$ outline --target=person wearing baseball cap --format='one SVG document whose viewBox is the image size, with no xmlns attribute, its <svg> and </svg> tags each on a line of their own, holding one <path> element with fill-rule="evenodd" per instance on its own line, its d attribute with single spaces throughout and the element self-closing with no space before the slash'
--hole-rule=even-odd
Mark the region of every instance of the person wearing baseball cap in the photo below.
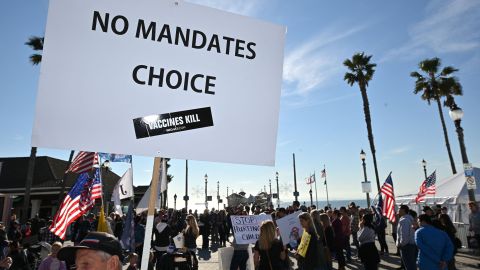
<svg viewBox="0 0 480 270">
<path fill-rule="evenodd" d="M 58 252 L 57 256 L 59 260 L 66 261 L 68 265 L 75 264 L 77 270 L 121 270 L 123 257 L 121 244 L 114 236 L 107 233 L 99 232 L 89 232 L 86 236 L 77 246 L 69 246 L 61 248 Z"/>
</svg>

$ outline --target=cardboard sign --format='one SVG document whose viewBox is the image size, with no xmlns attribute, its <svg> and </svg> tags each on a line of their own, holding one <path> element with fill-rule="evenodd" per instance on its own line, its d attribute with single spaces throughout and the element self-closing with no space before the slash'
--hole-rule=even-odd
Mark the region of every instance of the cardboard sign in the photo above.
<svg viewBox="0 0 480 270">
<path fill-rule="evenodd" d="M 303 229 L 301 226 L 298 216 L 303 212 L 298 211 L 275 221 L 280 231 L 281 236 L 283 244 L 285 245 L 289 244 L 292 248 L 296 248 L 301 237 L 303 233 Z"/>
<path fill-rule="evenodd" d="M 272 220 L 270 215 L 246 215 L 244 216 L 231 216 L 232 225 L 235 239 L 238 244 L 251 244 L 255 243 L 258 239 L 260 234 L 260 227 L 263 221 Z"/>
<path fill-rule="evenodd" d="M 476 179 L 475 179 L 473 167 L 471 163 L 465 163 L 464 166 L 464 171 L 467 187 L 468 190 L 476 190 Z"/>
<path fill-rule="evenodd" d="M 31 145 L 41 147 L 176 158 L 274 166 L 280 96 L 282 80 L 285 27 L 230 13 L 181 1 L 167 0 L 145 0 L 140 4 L 130 0 L 51 0 L 49 9 Z"/>
</svg>

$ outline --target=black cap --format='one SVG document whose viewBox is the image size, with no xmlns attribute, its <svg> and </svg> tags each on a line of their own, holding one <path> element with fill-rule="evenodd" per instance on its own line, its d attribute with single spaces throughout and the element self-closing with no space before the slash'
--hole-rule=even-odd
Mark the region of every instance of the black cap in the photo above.
<svg viewBox="0 0 480 270">
<path fill-rule="evenodd" d="M 74 262 L 76 253 L 77 250 L 84 249 L 98 250 L 103 251 L 111 255 L 117 255 L 122 262 L 123 260 L 121 243 L 112 235 L 107 233 L 101 232 L 89 232 L 86 236 L 79 244 L 78 246 L 69 246 L 61 248 L 58 252 L 57 256 L 60 260 Z"/>
</svg>

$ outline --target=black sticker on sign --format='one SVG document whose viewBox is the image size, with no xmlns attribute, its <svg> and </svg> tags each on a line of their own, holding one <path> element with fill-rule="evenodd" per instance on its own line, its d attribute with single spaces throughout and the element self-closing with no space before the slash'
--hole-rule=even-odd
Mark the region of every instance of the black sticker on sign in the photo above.
<svg viewBox="0 0 480 270">
<path fill-rule="evenodd" d="M 210 107 L 196 109 L 155 115 L 147 116 L 133 119 L 134 127 L 137 140 L 138 139 L 154 136 L 183 131 L 213 126 L 213 121 Z"/>
</svg>

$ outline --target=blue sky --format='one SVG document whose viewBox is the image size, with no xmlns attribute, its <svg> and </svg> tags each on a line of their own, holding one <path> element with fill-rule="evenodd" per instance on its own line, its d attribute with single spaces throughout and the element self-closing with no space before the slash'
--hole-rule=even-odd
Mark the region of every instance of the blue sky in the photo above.
<svg viewBox="0 0 480 270">
<path fill-rule="evenodd" d="M 400 194 L 416 190 L 423 179 L 422 159 L 427 160 L 429 173 L 436 169 L 439 180 L 448 177 L 451 173 L 437 108 L 426 103 L 413 94 L 414 81 L 409 75 L 423 58 L 440 57 L 445 65 L 451 65 L 461 70 L 457 74 L 464 89 L 464 96 L 456 99 L 466 113 L 462 122 L 469 159 L 475 166 L 479 166 L 480 156 L 479 142 L 480 93 L 478 89 L 480 73 L 480 1 L 276 1 L 272 0 L 254 1 L 197 0 L 193 2 L 287 26 L 288 30 L 286 39 L 283 82 L 276 160 L 276 167 L 249 166 L 193 161 L 189 162 L 190 197 L 193 203 L 203 201 L 204 184 L 203 175 L 209 174 L 209 195 L 216 196 L 216 182 L 220 181 L 220 196 L 226 196 L 226 185 L 235 191 L 241 190 L 254 194 L 268 184 L 268 179 L 274 180 L 276 170 L 280 175 L 281 198 L 292 201 L 293 183 L 292 153 L 296 153 L 297 179 L 301 200 L 308 201 L 308 188 L 304 183 L 304 178 L 314 171 L 318 172 L 326 165 L 328 175 L 330 199 L 351 199 L 364 198 L 360 185 L 363 175 L 359 153 L 362 147 L 367 154 L 367 175 L 374 182 L 374 174 L 364 118 L 361 96 L 357 86 L 350 87 L 343 80 L 345 69 L 341 63 L 356 52 L 365 51 L 378 66 L 368 89 L 379 171 L 381 182 L 392 171 L 396 193 Z M 27 156 L 29 152 L 39 69 L 28 62 L 28 56 L 33 52 L 23 43 L 32 35 L 43 35 L 47 16 L 48 0 L 34 1 L 1 1 L 0 6 L 1 65 L 0 80 L 0 118 L 3 127 L 0 134 L 0 156 Z M 149 184 L 153 159 L 134 156 L 134 184 Z M 170 173 L 175 176 L 170 188 L 170 194 L 184 195 L 185 160 L 172 160 Z M 461 159 L 457 136 L 452 122 L 444 108 L 448 132 L 457 170 L 461 170 Z M 38 153 L 68 160 L 69 150 L 39 149 Z M 323 185 L 319 184 L 319 199 L 326 199 Z M 113 169 L 121 175 L 126 166 L 117 164 Z"/>
</svg>

